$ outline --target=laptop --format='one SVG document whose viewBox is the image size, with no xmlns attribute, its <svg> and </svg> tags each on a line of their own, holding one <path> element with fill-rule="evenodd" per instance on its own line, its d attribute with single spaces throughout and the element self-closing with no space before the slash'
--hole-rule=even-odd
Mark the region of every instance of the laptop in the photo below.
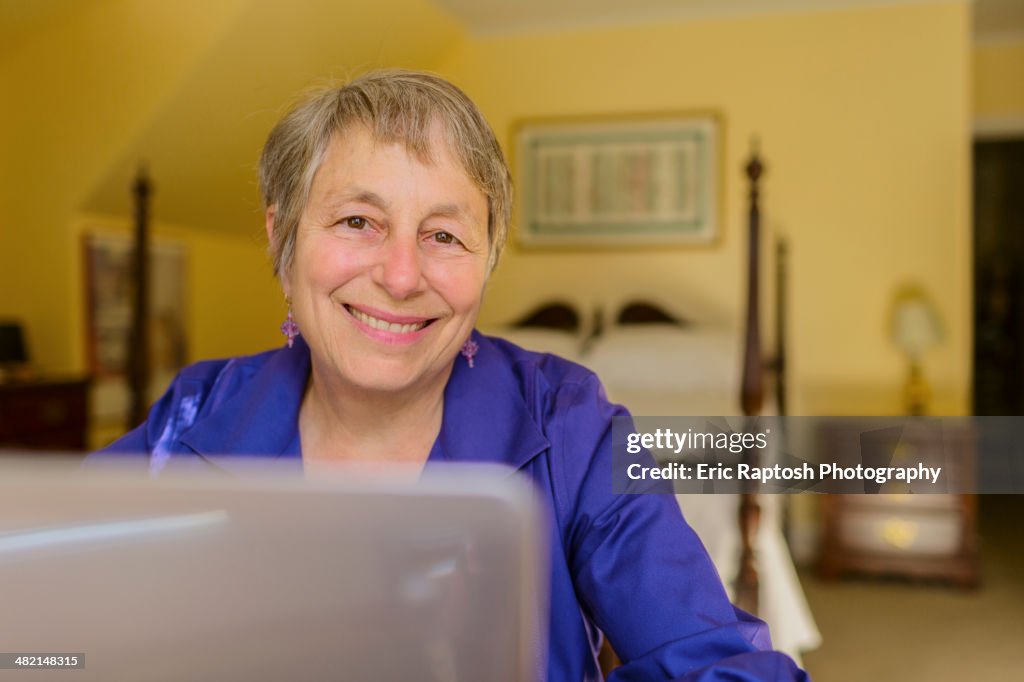
<svg viewBox="0 0 1024 682">
<path fill-rule="evenodd" d="M 56 667 L 37 670 L 32 679 L 123 680 L 533 680 L 544 676 L 547 620 L 542 521 L 530 484 L 505 470 L 488 467 L 430 469 L 413 483 L 398 473 L 337 472 L 312 479 L 262 468 L 249 475 L 170 476 L 155 481 L 120 471 L 83 471 L 75 464 L 0 464 L 0 653 L 74 655 L 81 669 L 70 675 Z M 5 669 L 0 678 L 23 679 L 27 673 Z"/>
</svg>

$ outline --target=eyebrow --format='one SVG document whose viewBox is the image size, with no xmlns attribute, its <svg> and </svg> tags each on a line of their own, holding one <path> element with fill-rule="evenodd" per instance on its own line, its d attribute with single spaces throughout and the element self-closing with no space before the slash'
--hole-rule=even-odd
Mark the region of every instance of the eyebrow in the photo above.
<svg viewBox="0 0 1024 682">
<path fill-rule="evenodd" d="M 431 215 L 458 219 L 464 217 L 469 217 L 465 208 L 460 205 L 452 203 L 442 204 L 433 207 L 430 213 Z"/>
</svg>

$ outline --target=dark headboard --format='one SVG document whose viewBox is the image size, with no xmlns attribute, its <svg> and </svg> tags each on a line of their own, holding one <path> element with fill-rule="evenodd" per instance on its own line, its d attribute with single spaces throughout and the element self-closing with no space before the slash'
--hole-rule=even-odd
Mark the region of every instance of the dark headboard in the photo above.
<svg viewBox="0 0 1024 682">
<path fill-rule="evenodd" d="M 684 327 L 689 325 L 688 321 L 676 317 L 655 303 L 641 300 L 633 300 L 625 304 L 618 313 L 615 320 L 615 325 L 646 324 L 654 323 L 659 324 L 670 324 Z"/>
<path fill-rule="evenodd" d="M 536 328 L 551 329 L 575 333 L 579 333 L 581 326 L 580 315 L 572 305 L 561 301 L 553 301 L 542 304 L 512 324 L 516 328 Z"/>
</svg>

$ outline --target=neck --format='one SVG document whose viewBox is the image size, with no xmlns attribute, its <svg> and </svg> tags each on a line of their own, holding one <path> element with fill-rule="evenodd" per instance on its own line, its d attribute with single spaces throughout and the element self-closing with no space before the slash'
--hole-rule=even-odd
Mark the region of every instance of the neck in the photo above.
<svg viewBox="0 0 1024 682">
<path fill-rule="evenodd" d="M 352 386 L 334 386 L 319 377 L 314 366 L 300 411 L 299 425 L 304 460 L 308 462 L 425 462 L 440 430 L 443 415 L 444 391 L 450 371 L 425 386 L 417 386 L 401 392 L 369 391 Z"/>
</svg>

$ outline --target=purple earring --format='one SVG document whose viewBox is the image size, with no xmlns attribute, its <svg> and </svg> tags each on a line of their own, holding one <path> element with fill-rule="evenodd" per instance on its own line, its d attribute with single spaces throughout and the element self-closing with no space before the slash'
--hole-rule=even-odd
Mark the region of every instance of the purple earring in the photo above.
<svg viewBox="0 0 1024 682">
<path fill-rule="evenodd" d="M 470 368 L 474 368 L 474 357 L 477 353 L 479 349 L 479 345 L 470 338 L 465 343 L 462 347 L 460 352 L 466 359 Z"/>
<path fill-rule="evenodd" d="M 294 338 L 300 334 L 299 328 L 293 317 L 291 306 L 289 303 L 289 308 L 286 320 L 282 324 L 280 328 L 282 333 L 287 337 L 287 344 L 289 348 L 292 348 L 294 343 Z"/>
</svg>

